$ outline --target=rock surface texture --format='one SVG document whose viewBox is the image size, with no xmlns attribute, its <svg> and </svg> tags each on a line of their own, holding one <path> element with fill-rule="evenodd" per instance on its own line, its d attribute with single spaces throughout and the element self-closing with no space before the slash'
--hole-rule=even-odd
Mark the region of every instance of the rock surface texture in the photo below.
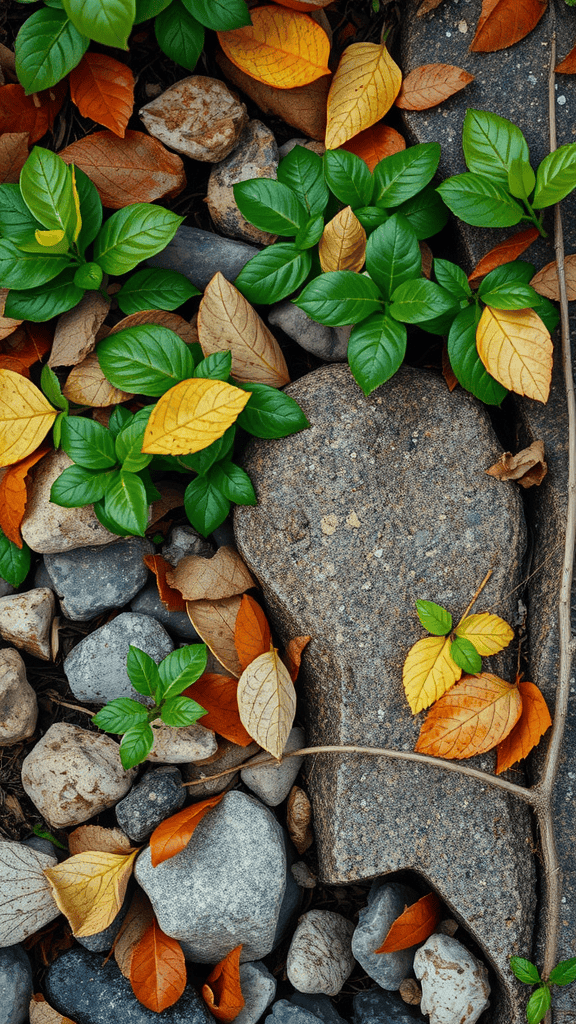
<svg viewBox="0 0 576 1024">
<path fill-rule="evenodd" d="M 81 548 L 70 552 L 55 553 L 46 555 L 44 561 L 54 589 L 61 599 L 62 612 L 73 621 L 87 621 L 105 611 L 121 607 L 131 600 L 147 581 L 148 571 L 143 561 L 143 556 L 154 552 L 154 547 L 146 538 L 130 537 L 105 546 Z"/>
<path fill-rule="evenodd" d="M 194 75 L 179 81 L 141 109 L 140 116 L 148 131 L 171 149 L 202 162 L 218 162 L 228 155 L 236 146 L 247 119 L 246 108 L 221 80 Z"/>
<path fill-rule="evenodd" d="M 36 693 L 27 681 L 25 664 L 17 651 L 8 648 L 0 651 L 0 746 L 8 746 L 28 738 L 33 734 L 36 724 L 38 712 Z"/>
<path fill-rule="evenodd" d="M 217 271 L 221 272 L 230 282 L 234 281 L 243 267 L 259 250 L 256 246 L 222 237 L 212 232 L 186 226 L 180 226 L 172 240 L 162 252 L 146 261 L 147 265 L 167 269 L 172 269 L 186 275 L 195 286 L 203 290 Z"/>
<path fill-rule="evenodd" d="M 247 124 L 234 151 L 224 160 L 212 168 L 208 184 L 207 201 L 211 216 L 217 229 L 229 237 L 249 243 L 265 245 L 274 241 L 276 236 L 257 228 L 243 217 L 235 201 L 233 187 L 236 183 L 254 178 L 275 178 L 279 161 L 278 150 L 274 135 L 262 122 L 255 120 Z"/>
<path fill-rule="evenodd" d="M 42 660 L 49 661 L 51 657 L 51 645 L 50 638 L 52 621 L 54 617 L 55 605 L 54 595 L 49 588 L 38 588 L 22 593 L 17 593 L 0 598 L 0 634 L 2 638 Z"/>
<path fill-rule="evenodd" d="M 309 632 L 313 639 L 304 653 L 300 689 L 305 705 L 309 744 L 352 743 L 412 750 L 420 725 L 412 716 L 401 687 L 402 664 L 410 645 L 423 635 L 413 607 L 417 597 L 436 601 L 460 615 L 489 568 L 494 570 L 478 610 L 494 606 L 507 619 L 515 614 L 513 589 L 520 579 L 525 530 L 519 498 L 512 486 L 500 484 L 482 472 L 501 452 L 485 411 L 467 393 L 449 393 L 442 379 L 407 368 L 365 399 L 346 366 L 333 364 L 302 378 L 287 391 L 302 405 L 312 428 L 280 441 L 252 443 L 244 463 L 256 487 L 258 506 L 236 510 L 236 536 L 240 552 L 262 585 L 272 619 L 282 639 Z M 475 782 L 439 770 L 373 757 L 328 756 L 310 780 L 321 873 L 327 882 L 348 882 L 411 868 L 425 878 L 458 914 L 497 969 L 502 989 L 492 1024 L 521 1024 L 522 1011 L 509 975 L 508 956 L 530 948 L 535 900 L 530 821 L 525 808 Z M 513 667 L 501 656 L 494 668 L 504 674 Z M 488 756 L 475 762 L 488 768 L 495 762 Z"/>
<path fill-rule="evenodd" d="M 360 910 L 358 923 L 352 939 L 352 952 L 367 974 L 384 990 L 397 991 L 401 983 L 411 972 L 415 950 L 415 946 L 393 952 L 377 954 L 375 951 L 381 946 L 392 924 L 403 912 L 405 907 L 417 902 L 418 893 L 406 886 L 395 883 L 374 882 L 369 894 L 367 906 Z"/>
<path fill-rule="evenodd" d="M 0 1005 L 0 1024 L 23 1024 L 28 1018 L 28 1009 L 33 990 L 31 965 L 28 956 L 19 944 L 0 950 L 0 991 L 2 998 Z"/>
<path fill-rule="evenodd" d="M 330 911 L 311 910 L 300 918 L 292 939 L 286 962 L 287 977 L 297 990 L 304 993 L 336 996 L 356 965 L 351 947 L 353 924 L 341 915 Z"/>
<path fill-rule="evenodd" d="M 422 986 L 422 1000 L 420 1005 L 422 1012 L 429 1015 L 430 1024 L 476 1024 L 480 1016 L 489 1005 L 490 988 L 487 969 L 455 938 L 444 935 L 432 934 L 417 952 L 414 962 L 414 971 Z"/>
</svg>

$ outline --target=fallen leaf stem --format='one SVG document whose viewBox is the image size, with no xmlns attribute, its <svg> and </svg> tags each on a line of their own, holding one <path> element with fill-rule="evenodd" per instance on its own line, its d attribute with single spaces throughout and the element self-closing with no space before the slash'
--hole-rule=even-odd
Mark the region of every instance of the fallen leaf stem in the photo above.
<svg viewBox="0 0 576 1024">
<path fill-rule="evenodd" d="M 491 567 L 486 574 L 483 580 L 475 592 L 467 607 L 461 617 L 459 624 L 461 624 L 468 614 L 488 582 L 494 570 Z"/>
</svg>

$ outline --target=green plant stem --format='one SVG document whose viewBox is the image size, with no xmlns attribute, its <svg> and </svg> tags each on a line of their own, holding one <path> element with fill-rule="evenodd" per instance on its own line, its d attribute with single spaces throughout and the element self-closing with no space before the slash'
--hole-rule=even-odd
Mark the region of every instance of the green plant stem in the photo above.
<svg viewBox="0 0 576 1024">
<path fill-rule="evenodd" d="M 543 227 L 540 219 L 535 212 L 528 199 L 524 199 L 523 202 L 530 216 L 523 218 L 523 219 L 532 221 L 542 237 L 547 238 L 548 234 Z"/>
</svg>

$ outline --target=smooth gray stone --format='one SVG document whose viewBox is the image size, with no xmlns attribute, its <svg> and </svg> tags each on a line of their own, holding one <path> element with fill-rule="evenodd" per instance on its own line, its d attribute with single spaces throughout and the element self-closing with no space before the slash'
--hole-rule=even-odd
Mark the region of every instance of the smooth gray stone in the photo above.
<svg viewBox="0 0 576 1024">
<path fill-rule="evenodd" d="M 267 317 L 269 324 L 273 327 L 278 327 L 303 349 L 326 361 L 333 362 L 346 361 L 348 344 L 351 328 L 346 326 L 333 328 L 318 323 L 310 318 L 305 312 L 288 300 L 286 300 L 271 307 L 268 312 Z"/>
<path fill-rule="evenodd" d="M 300 909 L 303 899 L 303 891 L 292 874 L 291 868 L 296 858 L 296 852 L 286 830 L 282 827 L 282 836 L 284 844 L 287 871 L 286 876 L 286 886 L 279 913 L 273 941 L 273 949 L 277 946 L 284 936 L 295 915 Z"/>
<path fill-rule="evenodd" d="M 136 692 L 130 682 L 126 669 L 126 663 L 130 644 L 144 651 L 158 663 L 174 650 L 174 645 L 163 626 L 150 616 L 125 611 L 111 621 L 85 637 L 72 651 L 62 665 L 73 693 L 79 700 L 103 704 L 115 698 L 128 697 L 146 704 L 146 699 Z"/>
<path fill-rule="evenodd" d="M 67 856 L 66 852 L 58 847 L 49 840 L 33 834 L 32 836 L 22 841 L 22 845 L 26 846 L 38 852 L 54 858 L 62 859 L 63 854 Z"/>
<path fill-rule="evenodd" d="M 171 530 L 169 541 L 162 546 L 161 551 L 164 558 L 174 567 L 184 557 L 191 555 L 199 555 L 210 558 L 214 553 L 213 547 L 209 541 L 204 538 L 191 526 L 176 526 Z"/>
<path fill-rule="evenodd" d="M 217 271 L 221 272 L 228 281 L 233 282 L 243 267 L 260 249 L 254 246 L 199 229 L 185 226 L 180 226 L 172 240 L 162 252 L 146 260 L 146 265 L 175 270 L 185 275 L 197 287 L 203 290 Z"/>
<path fill-rule="evenodd" d="M 157 1024 L 159 1018 L 158 1014 L 139 1003 L 134 994 L 129 980 L 123 977 L 113 958 L 104 963 L 101 955 L 80 949 L 73 949 L 56 960 L 47 970 L 45 978 L 45 993 L 47 1001 L 62 1014 L 68 1016 L 78 1024 L 109 1024 L 113 1021 L 123 1024 Z M 188 984 L 183 994 L 177 1002 L 162 1012 L 162 1021 L 171 1024 L 213 1024 L 214 1019 L 194 989 Z"/>
<path fill-rule="evenodd" d="M 287 797 L 298 774 L 304 758 L 300 756 L 287 759 L 280 764 L 257 768 L 250 767 L 250 763 L 240 772 L 242 781 L 253 793 L 269 806 L 276 807 Z M 283 751 L 287 752 L 296 750 L 305 746 L 305 734 L 303 729 L 299 727 L 293 727 L 289 735 Z"/>
<path fill-rule="evenodd" d="M 0 597 L 8 596 L 9 595 L 15 593 L 15 589 L 16 588 L 0 577 Z M 37 587 L 45 585 L 43 584 L 36 584 L 35 582 L 34 586 Z"/>
<path fill-rule="evenodd" d="M 48 571 L 44 562 L 44 557 L 42 557 L 37 566 L 34 576 L 34 588 L 48 588 L 54 591 L 55 587 L 53 580 Z"/>
<path fill-rule="evenodd" d="M 310 1011 L 294 1004 L 285 999 L 276 1001 L 272 1008 L 272 1013 L 265 1018 L 264 1024 L 316 1024 L 318 1017 Z"/>
<path fill-rule="evenodd" d="M 236 147 L 227 157 L 213 165 L 208 181 L 206 201 L 213 221 L 217 229 L 229 237 L 251 244 L 266 245 L 274 242 L 277 235 L 258 229 L 242 215 L 236 203 L 233 190 L 234 185 L 249 178 L 276 178 L 279 160 L 278 149 L 274 135 L 271 130 L 258 120 L 250 120 L 244 129 Z"/>
<path fill-rule="evenodd" d="M 289 1002 L 312 1013 L 325 1024 L 348 1024 L 337 1011 L 329 997 L 323 994 L 313 995 L 295 991 L 290 997 Z"/>
<path fill-rule="evenodd" d="M 273 1000 L 276 992 L 277 983 L 274 977 L 263 963 L 259 961 L 240 964 L 240 986 L 246 1004 L 235 1019 L 235 1024 L 256 1024 Z"/>
<path fill-rule="evenodd" d="M 374 987 L 357 993 L 353 998 L 353 1024 L 413 1024 L 417 1022 L 421 1024 L 425 1019 L 417 1007 L 405 1004 L 397 993 L 387 992 L 378 987 Z"/>
<path fill-rule="evenodd" d="M 19 944 L 0 949 L 0 1024 L 24 1024 L 28 1019 L 29 1004 L 33 993 L 33 984 L 32 971 L 29 959 L 23 948 Z"/>
<path fill-rule="evenodd" d="M 129 537 L 105 546 L 79 548 L 71 551 L 44 555 L 44 564 L 59 597 L 64 614 L 73 621 L 88 621 L 105 611 L 122 607 L 128 603 L 147 581 L 149 571 L 143 561 L 143 556 L 154 553 L 154 547 L 148 539 L 139 537 Z"/>
<path fill-rule="evenodd" d="M 202 641 L 194 628 L 186 612 L 172 612 L 167 609 L 160 598 L 156 582 L 151 582 L 134 597 L 130 604 L 130 608 L 133 612 L 150 616 L 155 619 L 171 633 L 175 634 L 179 638 L 190 643 Z"/>
<path fill-rule="evenodd" d="M 182 786 L 182 776 L 176 766 L 167 765 L 147 773 L 115 807 L 116 818 L 120 827 L 134 842 L 139 843 L 147 840 L 156 827 L 163 821 L 179 810 L 185 802 L 186 791 Z"/>
<path fill-rule="evenodd" d="M 477 610 L 495 607 L 505 619 L 513 618 L 518 603 L 515 588 L 522 580 L 525 533 L 520 497 L 514 485 L 500 483 L 483 472 L 502 452 L 485 409 L 463 390 L 449 393 L 441 377 L 406 367 L 366 399 L 344 365 L 330 365 L 318 369 L 286 389 L 303 408 L 312 426 L 306 431 L 271 442 L 250 442 L 243 463 L 254 483 L 259 505 L 234 512 L 239 552 L 262 586 L 269 615 L 283 643 L 295 635 L 311 634 L 299 677 L 308 744 L 355 744 L 413 750 L 421 724 L 409 709 L 402 687 L 402 667 L 410 646 L 424 635 L 413 607 L 417 598 L 437 601 L 459 617 L 489 568 L 494 568 Z M 523 805 L 475 781 L 430 768 L 380 758 L 342 755 L 323 759 L 321 772 L 313 772 L 310 785 L 321 880 L 335 885 L 376 878 L 394 871 L 411 870 L 426 878 L 468 930 L 497 971 L 503 992 L 493 1024 L 521 1024 L 520 1005 L 515 1003 L 507 958 L 516 950 L 530 951 L 536 899 L 530 816 Z M 514 658 L 505 652 L 483 666 L 505 677 L 514 677 Z M 491 771 L 494 754 L 472 759 L 472 763 Z"/>
<path fill-rule="evenodd" d="M 392 991 L 397 991 L 401 983 L 411 972 L 416 946 L 390 953 L 377 954 L 374 952 L 383 942 L 392 924 L 403 912 L 406 907 L 418 901 L 418 895 L 412 888 L 396 883 L 377 882 L 373 884 L 369 893 L 367 906 L 360 911 L 358 924 L 352 938 L 352 953 L 365 971 L 381 988 Z"/>
</svg>

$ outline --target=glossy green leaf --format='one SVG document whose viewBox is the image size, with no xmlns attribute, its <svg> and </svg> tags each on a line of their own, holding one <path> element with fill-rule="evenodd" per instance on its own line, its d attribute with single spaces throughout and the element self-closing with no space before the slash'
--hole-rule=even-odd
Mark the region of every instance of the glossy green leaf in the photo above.
<svg viewBox="0 0 576 1024">
<path fill-rule="evenodd" d="M 551 1004 L 551 993 L 549 988 L 544 985 L 540 985 L 531 995 L 526 1008 L 526 1016 L 528 1024 L 539 1024 L 544 1018 Z"/>
<path fill-rule="evenodd" d="M 428 185 L 436 172 L 440 157 L 440 146 L 436 143 L 422 143 L 386 157 L 377 164 L 373 173 L 373 185 L 372 204 L 386 208 L 397 206 L 411 198 Z"/>
<path fill-rule="evenodd" d="M 136 11 L 134 21 L 134 25 L 139 24 L 156 16 L 162 12 L 173 0 L 136 0 Z"/>
<path fill-rule="evenodd" d="M 179 307 L 190 298 L 201 294 L 200 290 L 196 288 L 188 278 L 176 271 L 156 268 L 151 268 L 138 271 L 129 278 L 116 295 L 119 307 L 127 315 L 146 310 L 159 309 L 171 311 Z"/>
<path fill-rule="evenodd" d="M 527 143 L 520 129 L 509 120 L 488 111 L 469 109 L 466 113 L 463 126 L 462 143 L 466 163 L 470 171 L 486 176 L 495 184 L 508 188 L 508 173 L 513 160 L 517 159 L 529 163 L 529 152 Z"/>
<path fill-rule="evenodd" d="M 87 0 L 62 0 L 66 12 L 78 31 L 84 35 L 103 45 L 127 49 L 128 38 L 134 22 L 136 11 L 135 0 Z"/>
<path fill-rule="evenodd" d="M 0 239 L 0 279 L 2 286 L 21 291 L 26 290 L 43 285 L 57 277 L 70 263 L 69 256 L 44 256 L 22 252 L 11 242 L 5 239 Z"/>
<path fill-rule="evenodd" d="M 508 188 L 512 196 L 524 200 L 528 199 L 535 186 L 536 177 L 530 163 L 517 157 L 511 160 L 508 172 Z"/>
<path fill-rule="evenodd" d="M 206 357 L 198 363 L 192 376 L 199 379 L 213 379 L 227 381 L 230 375 L 231 369 L 232 357 L 230 351 L 224 352 L 215 352 Z"/>
<path fill-rule="evenodd" d="M 79 303 L 84 293 L 82 289 L 78 288 L 74 283 L 75 270 L 73 266 L 67 268 L 46 284 L 34 288 L 10 291 L 7 298 L 4 312 L 5 316 L 37 322 L 44 322 L 71 309 Z"/>
<path fill-rule="evenodd" d="M 317 244 L 322 236 L 324 229 L 324 220 L 323 215 L 319 214 L 310 218 L 298 232 L 295 238 L 295 244 L 298 249 L 307 249 Z"/>
<path fill-rule="evenodd" d="M 22 169 L 20 177 L 20 188 L 22 196 L 32 215 L 47 229 L 59 229 L 68 232 L 74 204 L 73 198 L 71 170 L 57 154 L 36 145 L 32 150 Z"/>
<path fill-rule="evenodd" d="M 75 176 L 81 211 L 82 227 L 76 243 L 80 252 L 83 256 L 86 249 L 96 237 L 102 225 L 103 213 L 102 204 L 97 190 L 90 178 L 79 168 L 75 167 Z"/>
<path fill-rule="evenodd" d="M 252 24 L 250 14 L 245 0 L 183 0 L 184 6 L 200 23 L 208 28 L 218 31 L 226 31 Z"/>
<path fill-rule="evenodd" d="M 137 692 L 145 696 L 154 696 L 161 683 L 160 675 L 157 664 L 149 654 L 134 645 L 130 645 L 127 658 L 126 669 L 132 685 Z"/>
<path fill-rule="evenodd" d="M 142 452 L 143 438 L 147 423 L 131 420 L 118 434 L 115 439 L 115 449 L 117 461 L 121 462 L 123 469 L 132 472 L 137 472 L 148 466 L 152 459 L 151 455 Z"/>
<path fill-rule="evenodd" d="M 69 416 L 64 422 L 62 428 L 62 447 L 65 452 L 77 465 L 93 470 L 113 468 L 117 463 L 113 441 L 108 430 L 96 421 L 80 416 Z"/>
<path fill-rule="evenodd" d="M 190 483 L 186 489 L 184 499 L 185 511 L 190 523 L 202 536 L 206 537 L 211 533 L 226 519 L 231 507 L 230 502 L 211 481 L 209 473 L 205 476 L 199 476 Z"/>
<path fill-rule="evenodd" d="M 178 464 L 185 468 L 199 474 L 201 476 L 205 475 L 215 463 L 229 455 L 233 447 L 237 426 L 234 424 L 227 429 L 223 435 L 206 448 L 199 451 L 199 452 L 179 457 Z"/>
<path fill-rule="evenodd" d="M 317 154 L 297 144 L 280 162 L 277 173 L 278 181 L 290 188 L 311 217 L 323 213 L 328 203 L 329 194 L 324 175 L 324 169 L 322 158 Z"/>
<path fill-rule="evenodd" d="M 378 227 L 383 224 L 388 220 L 389 215 L 387 211 L 381 208 L 373 206 L 367 206 L 363 207 L 359 207 L 354 210 L 355 215 L 362 225 L 367 233 L 374 231 Z"/>
<path fill-rule="evenodd" d="M 429 185 L 410 199 L 398 206 L 396 212 L 405 216 L 419 240 L 424 240 L 438 233 L 447 223 L 449 212 L 445 204 L 438 193 L 437 189 L 433 185 Z"/>
<path fill-rule="evenodd" d="M 271 304 L 289 296 L 302 284 L 310 272 L 312 264 L 309 250 L 303 251 L 291 243 L 280 243 L 266 247 L 247 262 L 234 282 L 236 288 L 253 304 Z"/>
<path fill-rule="evenodd" d="M 295 236 L 308 220 L 307 211 L 291 189 L 278 180 L 266 178 L 254 178 L 234 184 L 233 189 L 235 201 L 243 216 L 252 224 L 261 230 L 284 236 Z"/>
<path fill-rule="evenodd" d="M 541 296 L 528 283 L 534 275 L 535 268 L 531 264 L 518 260 L 497 268 L 489 273 L 482 281 L 478 289 L 478 294 L 484 303 L 500 309 L 518 309 L 530 307 L 539 304 Z"/>
<path fill-rule="evenodd" d="M 22 196 L 19 185 L 8 183 L 0 184 L 0 235 L 17 245 L 24 243 L 34 238 L 36 230 L 42 229 L 42 225 L 31 213 Z"/>
<path fill-rule="evenodd" d="M 247 473 L 241 468 L 228 459 L 224 459 L 215 464 L 211 476 L 212 480 L 225 497 L 236 504 L 243 505 L 257 505 L 257 500 L 253 485 Z"/>
<path fill-rule="evenodd" d="M 25 579 L 30 569 L 31 561 L 31 550 L 24 541 L 21 549 L 6 537 L 4 533 L 0 528 L 0 578 L 15 587 L 19 586 Z"/>
<path fill-rule="evenodd" d="M 108 422 L 108 429 L 112 437 L 115 439 L 123 428 L 133 421 L 134 415 L 122 405 L 118 405 L 114 407 Z"/>
<path fill-rule="evenodd" d="M 50 366 L 46 364 L 42 368 L 40 382 L 41 389 L 53 406 L 68 413 L 69 409 L 69 402 L 63 395 L 58 378 Z"/>
<path fill-rule="evenodd" d="M 418 599 L 416 602 L 416 608 L 419 620 L 425 629 L 430 633 L 436 636 L 444 636 L 448 634 L 452 628 L 453 619 L 451 614 L 444 608 L 434 602 Z"/>
<path fill-rule="evenodd" d="M 125 770 L 128 770 L 143 762 L 153 748 L 154 740 L 154 733 L 152 727 L 146 722 L 140 722 L 127 730 L 122 739 L 119 748 L 121 763 Z"/>
<path fill-rule="evenodd" d="M 520 957 L 514 956 L 510 958 L 510 968 L 517 979 L 526 984 L 537 984 L 540 980 L 540 975 L 536 966 L 526 959 Z"/>
<path fill-rule="evenodd" d="M 467 638 L 461 637 L 457 637 L 452 643 L 450 649 L 450 656 L 455 663 L 465 672 L 469 674 L 476 674 L 482 671 L 482 660 L 471 642 Z"/>
<path fill-rule="evenodd" d="M 449 331 L 447 344 L 449 360 L 457 379 L 464 388 L 486 404 L 499 406 L 509 392 L 487 372 L 478 355 L 476 343 L 476 332 L 482 310 L 475 304 L 463 310 L 456 316 Z"/>
<path fill-rule="evenodd" d="M 407 335 L 406 328 L 392 319 L 385 313 L 374 313 L 352 328 L 348 345 L 348 361 L 353 375 L 366 396 L 394 375 L 402 362 L 406 353 Z"/>
<path fill-rule="evenodd" d="M 549 978 L 549 983 L 562 986 L 573 983 L 576 979 L 576 957 L 572 957 L 558 963 L 550 973 Z"/>
<path fill-rule="evenodd" d="M 176 63 L 193 72 L 204 46 L 205 31 L 200 22 L 189 13 L 180 0 L 172 0 L 172 3 L 157 16 L 154 23 L 156 39 L 162 51 Z"/>
<path fill-rule="evenodd" d="M 94 246 L 94 259 L 107 274 L 123 274 L 133 269 L 140 262 L 160 252 L 174 236 L 178 227 L 184 219 L 161 207 L 148 203 L 137 203 L 116 211 L 108 220 L 97 236 Z"/>
<path fill-rule="evenodd" d="M 179 336 L 166 327 L 150 324 L 141 324 L 120 331 L 102 340 L 96 350 L 100 366 L 107 379 L 116 387 L 132 392 L 158 398 L 176 384 L 193 376 L 194 370 L 193 359 L 186 345 Z"/>
<path fill-rule="evenodd" d="M 390 308 L 390 314 L 396 319 L 405 323 L 425 323 L 454 308 L 454 296 L 439 285 L 425 279 L 414 281 L 407 281 L 399 285 L 394 291 Z"/>
<path fill-rule="evenodd" d="M 310 317 L 318 322 L 331 326 L 338 326 L 358 323 L 371 314 L 378 311 L 382 306 L 382 296 L 377 285 L 369 278 L 351 271 L 328 272 L 313 280 L 306 286 L 294 304 L 304 310 Z"/>
<path fill-rule="evenodd" d="M 261 438 L 275 438 L 284 437 L 304 429 L 310 425 L 304 413 L 295 400 L 276 388 L 263 384 L 252 383 L 238 386 L 252 394 L 237 420 L 238 425 L 254 436 Z"/>
<path fill-rule="evenodd" d="M 537 169 L 535 194 L 532 203 L 535 209 L 545 208 L 559 202 L 572 192 L 576 186 L 576 143 L 570 143 L 560 147 L 545 157 Z"/>
<path fill-rule="evenodd" d="M 420 277 L 422 268 L 422 260 L 417 238 L 407 219 L 396 212 L 386 223 L 376 229 L 369 237 L 366 248 L 366 268 L 372 279 L 378 286 L 384 299 L 389 300 L 396 286 L 405 281 Z"/>
<path fill-rule="evenodd" d="M 148 521 L 148 503 L 144 483 L 137 474 L 126 471 L 120 471 L 115 483 L 107 489 L 104 498 L 104 506 L 107 514 L 123 528 L 138 536 L 144 536 Z"/>
<path fill-rule="evenodd" d="M 69 508 L 80 507 L 93 503 L 103 497 L 108 480 L 108 473 L 93 471 L 78 465 L 74 465 L 65 469 L 52 485 L 50 493 L 50 501 L 60 506 Z"/>
<path fill-rule="evenodd" d="M 101 524 L 112 533 L 122 537 L 133 535 L 133 531 L 124 528 L 118 523 L 106 512 L 105 505 L 105 499 L 103 498 L 93 503 L 93 506 L 95 515 Z M 120 471 L 115 469 L 112 473 L 114 481 L 117 481 Z"/>
<path fill-rule="evenodd" d="M 23 24 L 16 39 L 15 48 L 16 70 L 19 82 L 23 85 L 27 95 L 50 88 L 63 78 L 79 63 L 89 44 L 88 34 L 80 33 L 63 10 L 44 7 L 31 15 Z"/>
<path fill-rule="evenodd" d="M 460 267 L 449 261 L 436 258 L 433 264 L 434 274 L 438 283 L 458 299 L 461 300 L 469 298 L 472 293 L 466 274 Z"/>
<path fill-rule="evenodd" d="M 104 731 L 118 735 L 125 732 L 137 723 L 147 721 L 148 711 L 142 704 L 130 698 L 118 698 L 111 701 L 92 718 L 92 722 Z"/>
<path fill-rule="evenodd" d="M 166 725 L 174 727 L 185 727 L 193 724 L 206 713 L 206 709 L 202 708 L 197 702 L 187 697 L 181 696 L 169 698 L 161 709 L 161 719 Z"/>
<path fill-rule="evenodd" d="M 372 176 L 365 162 L 357 155 L 341 149 L 327 150 L 323 157 L 326 182 L 333 193 L 345 206 L 351 206 L 354 211 L 356 207 L 364 207 L 370 204 L 373 186 L 372 181 Z"/>
<path fill-rule="evenodd" d="M 524 218 L 524 209 L 510 195 L 507 188 L 477 173 L 464 173 L 447 179 L 437 188 L 444 202 L 453 213 L 465 222 L 473 226 L 492 227 L 506 227 L 518 224 Z"/>
<path fill-rule="evenodd" d="M 176 649 L 160 662 L 158 669 L 160 680 L 160 685 L 157 695 L 157 703 L 159 698 L 166 699 L 180 695 L 186 688 L 194 683 L 205 671 L 207 662 L 207 649 L 205 644 L 193 644 Z"/>
</svg>

